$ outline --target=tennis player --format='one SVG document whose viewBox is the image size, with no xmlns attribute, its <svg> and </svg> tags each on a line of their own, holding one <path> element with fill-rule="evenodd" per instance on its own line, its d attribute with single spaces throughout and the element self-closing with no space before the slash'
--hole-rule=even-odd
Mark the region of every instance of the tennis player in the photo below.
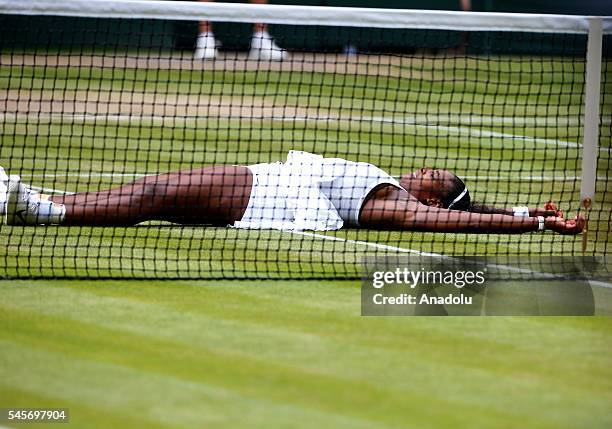
<svg viewBox="0 0 612 429">
<path fill-rule="evenodd" d="M 30 225 L 45 224 L 111 226 L 132 225 L 146 221 L 159 220 L 185 224 L 205 224 L 228 225 L 238 228 L 293 230 L 336 230 L 346 226 L 373 229 L 414 230 L 440 232 L 511 233 L 551 230 L 563 234 L 578 234 L 584 229 L 585 221 L 582 215 L 568 221 L 552 202 L 543 208 L 516 207 L 511 209 L 502 209 L 471 203 L 469 191 L 463 182 L 449 170 L 425 168 L 403 175 L 399 181 L 374 165 L 337 158 L 328 158 L 300 151 L 290 151 L 285 162 L 267 163 L 245 166 L 216 166 L 145 177 L 115 189 L 69 195 L 45 197 L 25 186 L 18 176 L 9 176 L 7 189 L 6 222 L 13 225 Z"/>
</svg>

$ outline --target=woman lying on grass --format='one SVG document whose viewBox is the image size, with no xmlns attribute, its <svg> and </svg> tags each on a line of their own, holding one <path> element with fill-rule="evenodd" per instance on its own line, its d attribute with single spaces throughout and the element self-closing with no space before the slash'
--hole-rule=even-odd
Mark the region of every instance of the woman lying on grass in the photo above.
<svg viewBox="0 0 612 429">
<path fill-rule="evenodd" d="M 582 215 L 568 221 L 553 203 L 541 208 L 517 207 L 513 209 L 501 209 L 471 203 L 469 193 L 464 183 L 449 170 L 425 168 L 403 175 L 399 181 L 372 164 L 350 161 L 338 158 L 326 158 L 301 151 L 290 151 L 286 161 L 245 166 L 214 166 L 146 177 L 114 189 L 45 198 L 25 186 L 17 175 L 7 179 L 6 223 L 13 225 L 32 225 L 45 224 L 111 226 L 132 225 L 145 221 L 160 220 L 184 224 L 206 224 L 229 225 L 237 228 L 311 230 L 336 230 L 346 225 L 366 229 L 431 231 L 435 232 L 520 233 L 549 229 L 562 234 L 578 234 L 584 229 L 585 221 Z"/>
</svg>

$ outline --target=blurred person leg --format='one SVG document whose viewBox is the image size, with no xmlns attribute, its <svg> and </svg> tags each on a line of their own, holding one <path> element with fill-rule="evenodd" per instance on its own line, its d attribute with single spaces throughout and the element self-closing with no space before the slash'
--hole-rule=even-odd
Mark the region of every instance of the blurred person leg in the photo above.
<svg viewBox="0 0 612 429">
<path fill-rule="evenodd" d="M 456 55 L 463 56 L 467 53 L 467 49 L 469 34 L 468 32 L 463 32 L 461 35 L 461 41 L 459 45 L 456 50 Z M 460 0 L 460 8 L 462 12 L 467 12 L 471 11 L 471 0 Z"/>
<path fill-rule="evenodd" d="M 250 58 L 255 59 L 279 61 L 285 59 L 287 55 L 286 50 L 280 48 L 276 43 L 268 31 L 267 24 L 261 23 L 255 23 L 253 29 L 253 33 L 249 55 Z M 256 4 L 267 4 L 269 0 L 251 0 L 251 3 Z"/>
<path fill-rule="evenodd" d="M 286 51 L 278 46 L 268 31 L 267 25 L 263 23 L 255 23 L 253 27 L 253 33 L 250 46 L 249 58 L 253 59 L 279 61 L 285 59 L 287 55 Z M 196 43 L 196 49 L 194 55 L 194 59 L 214 59 L 218 53 L 216 40 L 213 32 L 212 23 L 202 20 L 199 24 L 199 31 Z M 254 4 L 267 4 L 269 0 L 250 0 Z M 206 2 L 213 0 L 198 0 Z"/>
<path fill-rule="evenodd" d="M 217 55 L 216 39 L 212 30 L 212 24 L 207 21 L 199 21 L 199 31 L 196 43 L 196 49 L 194 55 L 194 59 L 214 59 Z M 211 0 L 200 0 L 198 1 L 207 2 Z"/>
</svg>

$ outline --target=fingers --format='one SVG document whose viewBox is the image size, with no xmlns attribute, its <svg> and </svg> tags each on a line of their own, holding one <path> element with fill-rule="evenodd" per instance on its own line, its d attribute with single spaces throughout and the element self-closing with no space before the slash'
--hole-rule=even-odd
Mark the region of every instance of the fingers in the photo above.
<svg viewBox="0 0 612 429">
<path fill-rule="evenodd" d="M 545 209 L 543 216 L 548 217 L 558 217 L 563 218 L 564 214 L 563 210 L 560 210 L 556 204 L 555 202 L 549 201 L 544 206 L 544 211 Z"/>
<path fill-rule="evenodd" d="M 558 231 L 564 234 L 578 234 L 583 231 L 586 224 L 585 218 L 581 215 L 577 215 L 575 219 L 564 220 L 564 227 L 562 231 Z"/>
<path fill-rule="evenodd" d="M 544 205 L 544 208 L 547 210 L 557 211 L 558 209 L 557 205 L 554 202 L 550 201 Z"/>
<path fill-rule="evenodd" d="M 585 217 L 579 214 L 578 213 L 575 220 L 577 228 L 579 228 L 579 232 L 581 232 L 586 226 L 586 221 Z"/>
<path fill-rule="evenodd" d="M 569 234 L 573 235 L 578 234 L 583 231 L 586 225 L 586 220 L 582 215 L 578 215 L 573 219 L 566 219 L 559 217 L 550 217 L 546 218 L 545 224 L 548 229 L 552 230 L 561 234 Z"/>
</svg>

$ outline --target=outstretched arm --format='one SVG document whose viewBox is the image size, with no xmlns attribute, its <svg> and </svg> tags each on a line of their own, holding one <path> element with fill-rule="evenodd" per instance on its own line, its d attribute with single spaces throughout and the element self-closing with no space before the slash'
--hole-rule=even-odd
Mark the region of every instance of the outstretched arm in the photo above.
<svg viewBox="0 0 612 429">
<path fill-rule="evenodd" d="M 384 198 L 373 198 L 365 203 L 360 217 L 360 223 L 366 227 L 382 229 L 395 229 L 443 232 L 508 233 L 521 233 L 539 230 L 540 220 L 536 217 L 516 217 L 503 214 L 485 214 L 450 210 L 427 206 L 398 190 L 388 195 Z M 556 217 L 545 218 L 544 227 L 563 234 L 578 234 L 584 227 L 584 218 L 579 216 L 574 221 Z"/>
<path fill-rule="evenodd" d="M 473 202 L 468 211 L 475 213 L 490 214 L 502 214 L 511 216 L 515 215 L 513 208 L 501 208 L 483 204 L 477 202 Z M 538 207 L 534 208 L 528 208 L 528 215 L 532 217 L 538 216 L 551 217 L 563 217 L 563 212 L 552 202 L 547 202 L 543 208 Z"/>
</svg>

